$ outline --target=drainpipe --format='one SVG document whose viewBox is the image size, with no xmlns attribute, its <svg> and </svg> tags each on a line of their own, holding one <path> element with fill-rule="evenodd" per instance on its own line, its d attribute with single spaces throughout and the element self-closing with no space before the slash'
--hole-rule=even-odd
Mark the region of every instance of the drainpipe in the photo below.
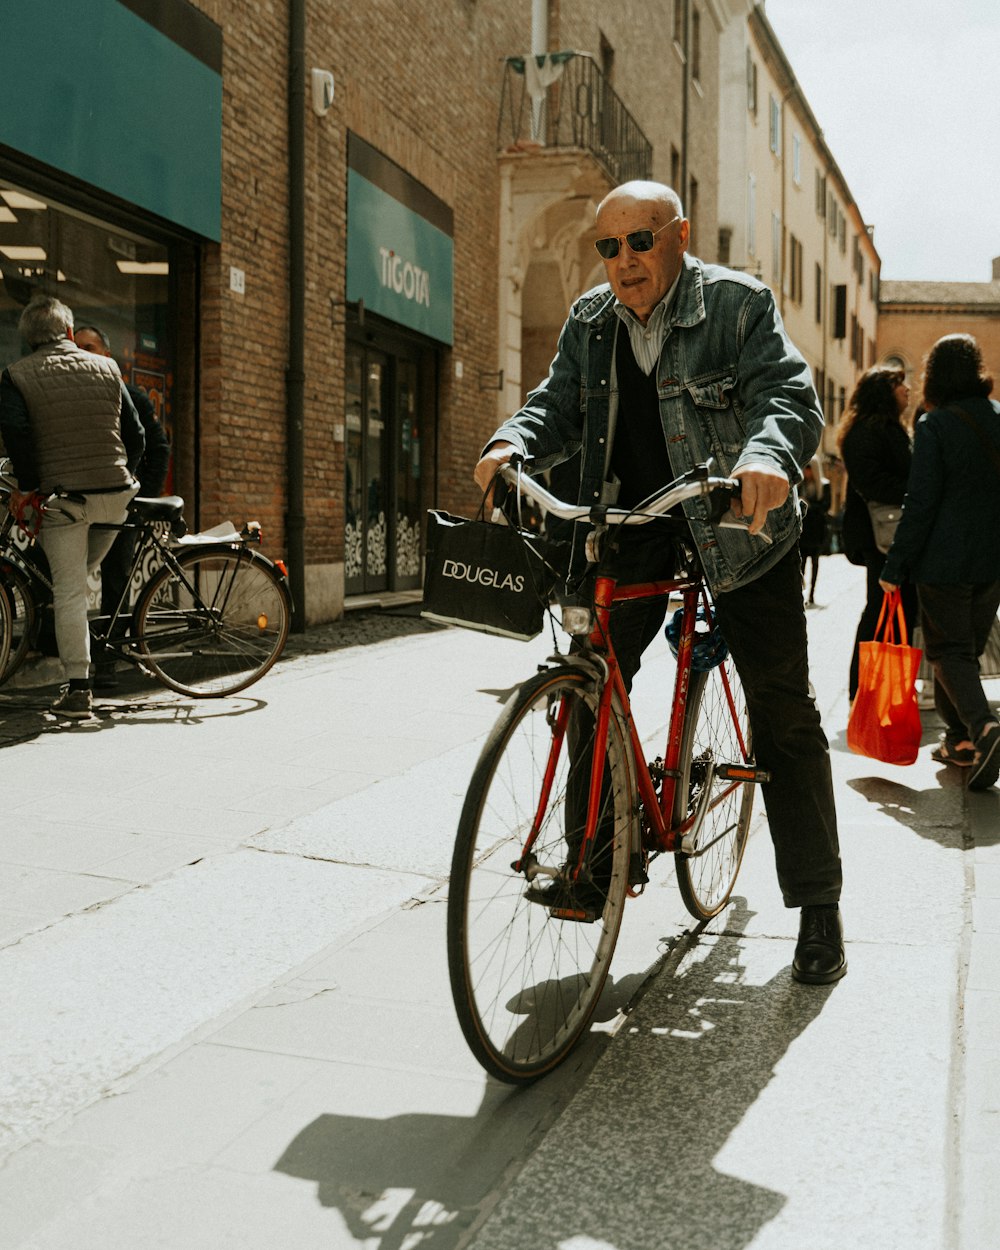
<svg viewBox="0 0 1000 1250">
<path fill-rule="evenodd" d="M 682 91 L 681 154 L 680 173 L 680 187 L 674 188 L 684 205 L 688 205 L 688 140 L 689 118 L 690 66 L 690 0 L 685 0 L 684 9 Z"/>
<path fill-rule="evenodd" d="M 533 55 L 545 55 L 548 51 L 548 0 L 532 0 L 532 24 L 531 51 Z"/>
<path fill-rule="evenodd" d="M 548 0 L 532 0 L 531 27 L 531 56 L 547 55 L 549 50 L 548 13 Z M 531 115 L 532 141 L 537 142 L 544 142 L 543 125 L 544 112 L 547 103 L 546 96 L 539 100 L 531 99 Z"/>
<path fill-rule="evenodd" d="M 289 19 L 288 162 L 289 166 L 289 334 L 286 396 L 287 509 L 285 523 L 290 585 L 293 607 L 291 629 L 296 632 L 304 632 L 306 615 L 305 594 L 304 515 L 305 263 L 304 235 L 305 123 L 306 96 L 305 47 L 306 14 L 305 0 L 290 0 Z"/>
</svg>

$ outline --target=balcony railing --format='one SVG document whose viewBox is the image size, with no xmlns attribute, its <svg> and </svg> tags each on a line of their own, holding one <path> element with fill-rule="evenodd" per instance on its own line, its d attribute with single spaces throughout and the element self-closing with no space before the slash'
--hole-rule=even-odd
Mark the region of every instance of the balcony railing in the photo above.
<svg viewBox="0 0 1000 1250">
<path fill-rule="evenodd" d="M 525 69 L 526 57 L 506 58 L 498 127 L 498 146 L 501 151 L 547 148 L 578 148 L 588 151 L 615 184 L 632 179 L 649 179 L 652 168 L 652 146 L 592 58 L 586 53 L 556 54 L 556 60 L 562 62 L 562 75 L 531 99 Z"/>
</svg>

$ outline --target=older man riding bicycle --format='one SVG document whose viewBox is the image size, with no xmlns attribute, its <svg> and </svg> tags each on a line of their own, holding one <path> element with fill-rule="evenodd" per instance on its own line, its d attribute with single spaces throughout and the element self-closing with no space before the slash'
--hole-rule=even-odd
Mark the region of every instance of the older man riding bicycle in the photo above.
<svg viewBox="0 0 1000 1250">
<path fill-rule="evenodd" d="M 787 337 L 770 289 L 746 275 L 705 263 L 687 254 L 690 229 L 677 193 L 660 183 L 631 181 L 611 192 L 597 209 L 597 244 L 609 281 L 577 299 L 562 331 L 548 378 L 529 394 L 523 407 L 497 430 L 474 470 L 483 490 L 515 451 L 530 457 L 539 469 L 573 460 L 579 471 L 579 501 L 633 507 L 672 479 L 712 456 L 722 473 L 741 480 L 743 496 L 732 507 L 748 524 L 741 529 L 712 525 L 702 499 L 683 504 L 692 539 L 716 602 L 716 617 L 745 687 L 758 766 L 772 775 L 762 787 L 784 903 L 802 909 L 792 976 L 803 983 L 826 984 L 841 978 L 847 969 L 839 907 L 842 877 L 828 745 L 809 686 L 806 630 L 797 539 L 801 526 L 794 487 L 818 446 L 823 421 L 807 364 Z M 627 686 L 664 620 L 664 603 L 622 604 L 612 616 L 611 634 Z M 620 537 L 615 573 L 629 580 L 656 580 L 671 576 L 672 547 L 657 540 L 652 523 Z"/>
</svg>

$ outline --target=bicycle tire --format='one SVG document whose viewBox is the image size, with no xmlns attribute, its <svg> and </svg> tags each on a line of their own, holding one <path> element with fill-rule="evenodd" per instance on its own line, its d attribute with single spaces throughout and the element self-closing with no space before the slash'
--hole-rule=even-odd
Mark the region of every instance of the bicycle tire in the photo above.
<svg viewBox="0 0 1000 1250">
<path fill-rule="evenodd" d="M 142 589 L 132 617 L 132 651 L 162 684 L 182 694 L 210 698 L 233 694 L 254 683 L 274 665 L 286 642 L 290 623 L 291 601 L 284 579 L 269 560 L 246 548 L 195 548 L 177 556 L 181 577 L 170 564 L 162 565 Z"/>
<path fill-rule="evenodd" d="M 552 741 L 551 717 L 565 697 L 587 727 L 575 758 L 588 760 L 595 730 L 593 716 L 598 696 L 593 678 L 577 670 L 556 669 L 544 671 L 517 688 L 486 741 L 471 780 L 460 819 L 451 868 L 448 908 L 447 943 L 452 994 L 461 1028 L 475 1057 L 490 1074 L 507 1083 L 529 1083 L 550 1071 L 568 1055 L 590 1022 L 600 999 L 619 932 L 626 895 L 635 806 L 631 748 L 618 719 L 613 715 L 608 741 L 608 783 L 603 798 L 613 824 L 611 856 L 596 871 L 609 876 L 602 913 L 591 923 L 557 918 L 548 907 L 525 898 L 526 877 L 514 869 L 535 814 Z M 567 861 L 566 837 L 569 743 L 564 738 L 534 854 L 551 866 Z"/>
<path fill-rule="evenodd" d="M 694 813 L 702 799 L 704 779 L 708 764 L 746 764 L 752 761 L 752 743 L 745 697 L 731 657 L 706 673 L 692 673 L 681 747 L 680 772 L 672 819 L 675 827 Z M 727 905 L 741 865 L 747 839 L 754 795 L 753 784 L 737 784 L 716 779 L 704 818 L 695 832 L 695 851 L 675 853 L 676 877 L 682 898 L 689 913 L 700 921 L 714 917 Z M 739 728 L 738 734 L 727 694 L 727 685 L 732 697 Z"/>
<path fill-rule="evenodd" d="M 11 626 L 9 650 L 5 665 L 0 665 L 0 681 L 6 681 L 14 675 L 23 663 L 36 640 L 39 620 L 38 611 L 29 577 L 13 564 L 3 561 L 0 565 L 0 577 L 8 596 L 11 613 Z"/>
<path fill-rule="evenodd" d="M 6 584 L 0 580 L 0 678 L 4 677 L 9 657 L 13 621 L 10 595 Z"/>
</svg>

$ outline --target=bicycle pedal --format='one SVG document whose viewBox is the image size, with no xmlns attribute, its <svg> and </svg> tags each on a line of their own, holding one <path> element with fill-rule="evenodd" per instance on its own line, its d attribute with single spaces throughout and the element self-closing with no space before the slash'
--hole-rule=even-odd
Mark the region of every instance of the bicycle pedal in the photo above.
<svg viewBox="0 0 1000 1250">
<path fill-rule="evenodd" d="M 581 907 L 552 907 L 549 914 L 557 919 L 566 920 L 581 923 L 593 923 L 599 918 L 597 911 Z"/>
<path fill-rule="evenodd" d="M 715 776 L 716 780 L 720 779 L 734 781 L 739 781 L 752 784 L 769 783 L 771 779 L 770 771 L 756 768 L 750 765 L 732 764 L 718 764 L 715 769 Z"/>
<path fill-rule="evenodd" d="M 565 881 L 529 886 L 524 895 L 527 901 L 545 907 L 554 918 L 584 923 L 592 923 L 598 919 L 603 912 L 603 905 L 595 901 L 588 901 L 577 897 L 573 890 Z"/>
</svg>

